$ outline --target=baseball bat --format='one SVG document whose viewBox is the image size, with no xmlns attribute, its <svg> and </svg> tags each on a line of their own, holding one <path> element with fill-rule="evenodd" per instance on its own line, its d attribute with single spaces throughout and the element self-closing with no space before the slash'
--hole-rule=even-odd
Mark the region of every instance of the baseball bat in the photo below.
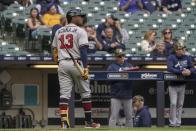
<svg viewBox="0 0 196 131">
<path fill-rule="evenodd" d="M 73 56 L 66 47 L 65 45 L 65 48 L 67 52 L 70 56 L 74 64 L 81 75 L 82 76 L 84 74 L 83 69 L 79 64 L 74 58 Z"/>
</svg>

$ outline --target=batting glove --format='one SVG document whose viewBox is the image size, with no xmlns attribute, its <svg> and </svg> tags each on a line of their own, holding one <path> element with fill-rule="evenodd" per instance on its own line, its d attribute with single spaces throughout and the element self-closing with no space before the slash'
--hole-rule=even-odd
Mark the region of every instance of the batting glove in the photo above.
<svg viewBox="0 0 196 131">
<path fill-rule="evenodd" d="M 84 68 L 83 71 L 82 77 L 85 81 L 86 80 L 89 78 L 89 69 L 88 68 Z"/>
</svg>

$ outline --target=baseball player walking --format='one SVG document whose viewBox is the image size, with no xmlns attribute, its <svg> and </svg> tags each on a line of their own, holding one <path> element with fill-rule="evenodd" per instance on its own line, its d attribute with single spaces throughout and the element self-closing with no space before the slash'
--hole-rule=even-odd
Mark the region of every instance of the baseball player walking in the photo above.
<svg viewBox="0 0 196 131">
<path fill-rule="evenodd" d="M 181 122 L 182 110 L 184 101 L 186 82 L 184 81 L 171 81 L 170 80 L 168 89 L 169 87 L 170 105 L 170 115 L 169 117 L 170 127 L 179 127 L 181 126 Z M 180 42 L 178 42 L 173 45 L 174 50 L 174 54 L 172 54 L 168 57 L 167 62 L 167 67 L 169 72 L 174 73 L 180 76 L 181 77 L 185 77 L 190 76 L 194 71 L 195 73 L 195 69 L 190 57 L 185 54 L 185 48 L 184 43 Z"/>
<path fill-rule="evenodd" d="M 67 12 L 66 16 L 68 24 L 64 27 L 60 28 L 56 33 L 53 42 L 52 47 L 53 45 L 54 60 L 58 61 L 59 63 L 58 71 L 58 75 L 60 87 L 60 100 L 59 104 L 61 120 L 61 127 L 64 128 L 68 128 L 70 127 L 69 123 L 68 114 L 69 107 L 68 103 L 71 96 L 71 93 L 73 86 L 77 86 L 79 88 L 81 97 L 82 99 L 83 107 L 85 115 L 85 124 L 86 128 L 99 128 L 100 124 L 95 123 L 92 121 L 91 114 L 91 110 L 92 106 L 91 101 L 91 93 L 88 76 L 87 57 L 88 39 L 86 31 L 82 28 L 79 27 L 82 26 L 84 22 L 83 21 L 86 16 L 86 14 L 82 13 L 81 10 L 77 9 L 72 9 Z"/>
</svg>

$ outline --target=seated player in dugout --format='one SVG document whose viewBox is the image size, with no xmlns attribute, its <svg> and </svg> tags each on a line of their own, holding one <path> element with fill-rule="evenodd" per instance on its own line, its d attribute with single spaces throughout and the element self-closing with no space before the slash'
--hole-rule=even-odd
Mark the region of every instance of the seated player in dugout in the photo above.
<svg viewBox="0 0 196 131">
<path fill-rule="evenodd" d="M 133 126 L 136 127 L 151 127 L 151 115 L 147 106 L 144 106 L 144 98 L 142 97 L 143 96 L 137 95 L 133 97 L 133 109 L 135 113 L 133 122 Z"/>
</svg>

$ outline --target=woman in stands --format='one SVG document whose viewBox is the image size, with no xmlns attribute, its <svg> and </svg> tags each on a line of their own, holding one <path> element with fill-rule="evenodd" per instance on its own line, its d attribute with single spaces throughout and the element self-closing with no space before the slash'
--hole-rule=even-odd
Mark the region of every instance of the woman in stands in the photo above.
<svg viewBox="0 0 196 131">
<path fill-rule="evenodd" d="M 47 14 L 46 12 L 43 16 L 43 20 L 45 24 L 46 26 L 47 24 L 47 26 L 52 28 L 54 25 L 59 24 L 60 24 L 60 22 L 61 14 L 59 14 L 58 9 L 58 8 L 55 4 L 51 5 L 48 7 L 48 9 Z"/>
<path fill-rule="evenodd" d="M 33 4 L 33 1 L 31 0 L 18 0 L 18 3 L 24 7 L 27 7 Z"/>
<path fill-rule="evenodd" d="M 34 38 L 36 38 L 38 34 L 38 28 L 42 26 L 40 25 L 44 25 L 44 23 L 40 15 L 39 16 L 39 12 L 38 9 L 34 7 L 34 9 L 33 7 L 30 11 L 30 17 L 28 18 L 27 25 L 29 28 L 31 33 L 31 37 Z"/>
<path fill-rule="evenodd" d="M 166 44 L 165 45 L 166 54 L 169 55 L 173 52 L 173 44 L 175 43 L 175 39 L 174 41 L 171 28 L 168 27 L 166 28 L 162 31 L 163 41 L 162 43 Z"/>
<path fill-rule="evenodd" d="M 151 53 L 156 47 L 156 40 L 155 42 L 156 34 L 157 34 L 156 31 L 150 30 L 151 31 L 147 31 L 144 36 L 144 38 L 141 43 L 141 47 L 142 51 L 144 51 L 146 53 Z"/>
<path fill-rule="evenodd" d="M 60 13 L 60 14 L 64 14 L 64 12 L 62 8 L 60 6 L 60 1 L 58 0 L 37 0 L 36 3 L 37 5 L 36 6 L 42 15 L 46 13 L 47 13 L 48 9 L 51 5 L 55 5 L 58 9 Z"/>
</svg>

